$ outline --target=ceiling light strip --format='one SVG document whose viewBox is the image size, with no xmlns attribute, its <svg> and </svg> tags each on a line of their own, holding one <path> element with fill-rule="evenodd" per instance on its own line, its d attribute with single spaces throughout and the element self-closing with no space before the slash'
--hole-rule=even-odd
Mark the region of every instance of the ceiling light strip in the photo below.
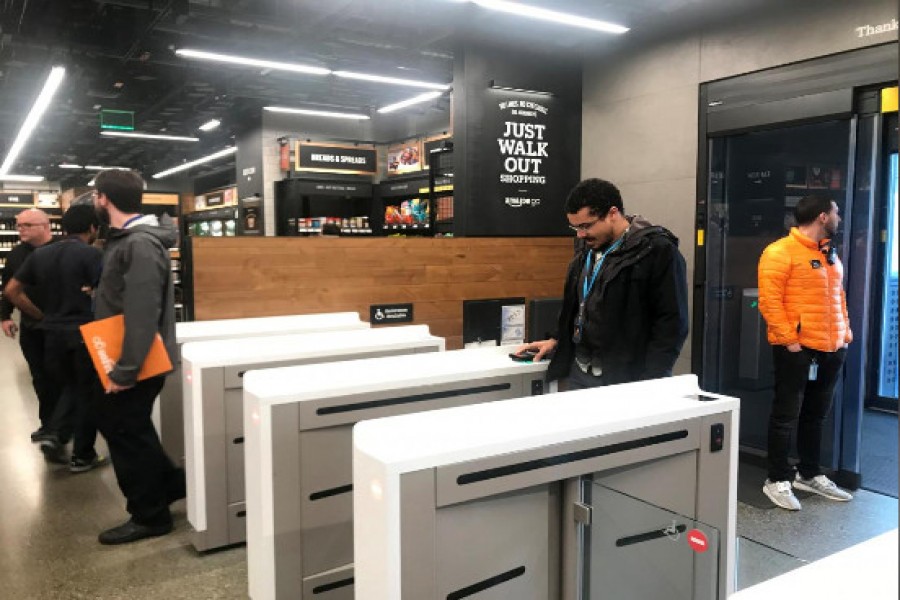
<svg viewBox="0 0 900 600">
<path fill-rule="evenodd" d="M 377 75 L 352 72 L 350 71 L 335 71 L 333 74 L 338 77 L 352 79 L 412 87 L 417 87 L 436 90 L 448 90 L 451 86 L 446 84 L 401 78 L 381 76 Z"/>
<path fill-rule="evenodd" d="M 217 128 L 221 123 L 221 121 L 217 119 L 211 119 L 198 127 L 198 129 L 205 132 L 210 131 Z"/>
<path fill-rule="evenodd" d="M 118 137 L 144 139 L 192 142 L 199 142 L 201 138 L 189 136 L 178 136 L 159 134 L 152 134 L 133 132 L 105 131 L 101 131 L 100 134 L 104 136 L 113 137 Z"/>
<path fill-rule="evenodd" d="M 608 33 L 621 34 L 628 32 L 629 28 L 617 24 L 555 11 L 506 0 L 469 0 L 473 3 L 484 8 L 524 17 Z"/>
<path fill-rule="evenodd" d="M 361 114 L 344 113 L 309 109 L 285 107 L 273 106 L 265 106 L 264 110 L 277 113 L 296 114 L 333 118 L 357 120 L 367 120 L 371 118 L 367 115 Z"/>
<path fill-rule="evenodd" d="M 0 181 L 25 182 L 39 182 L 44 180 L 43 176 L 22 175 L 8 174 L 2 174 L 0 177 Z"/>
<path fill-rule="evenodd" d="M 53 67 L 38 97 L 27 116 L 5 159 L 0 167 L 0 174 L 4 175 L 8 173 L 25 144 L 46 110 L 53 96 L 59 87 L 65 75 L 65 67 Z"/>
<path fill-rule="evenodd" d="M 283 71 L 317 75 L 327 75 L 331 73 L 330 69 L 294 63 L 289 63 L 251 58 L 203 51 L 191 49 L 176 49 L 175 54 L 182 57 L 213 61 Z"/>
<path fill-rule="evenodd" d="M 441 92 L 434 91 L 432 92 L 427 92 L 416 96 L 378 109 L 377 112 L 382 113 L 388 113 L 416 104 L 428 101 L 443 95 Z"/>
<path fill-rule="evenodd" d="M 445 90 L 450 89 L 451 85 L 440 83 L 346 71 L 332 71 L 328 68 L 266 60 L 190 49 L 176 49 L 175 54 L 182 57 L 220 62 L 245 66 L 252 66 L 267 69 L 318 75 L 327 75 L 331 74 L 344 78 L 437 90 Z"/>
<path fill-rule="evenodd" d="M 230 147 L 206 156 L 157 173 L 151 176 L 155 179 L 163 178 L 175 173 L 186 170 L 198 165 L 203 164 L 234 153 L 238 149 L 235 147 Z"/>
</svg>

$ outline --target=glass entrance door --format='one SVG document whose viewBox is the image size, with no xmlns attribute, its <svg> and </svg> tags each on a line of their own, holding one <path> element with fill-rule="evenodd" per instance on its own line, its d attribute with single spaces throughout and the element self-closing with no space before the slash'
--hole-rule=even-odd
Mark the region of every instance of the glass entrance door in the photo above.
<svg viewBox="0 0 900 600">
<path fill-rule="evenodd" d="M 875 380 L 870 387 L 871 391 L 867 400 L 867 406 L 896 412 L 898 407 L 898 206 L 898 156 L 896 144 L 896 133 L 897 119 L 895 114 L 891 122 L 887 123 L 889 128 L 893 127 L 894 134 L 892 151 L 887 156 L 887 179 L 884 197 L 884 221 L 881 228 L 881 242 L 876 260 L 880 265 L 880 285 L 878 291 L 880 308 L 876 333 L 873 340 L 878 359 Z"/>
<path fill-rule="evenodd" d="M 793 223 L 792 210 L 801 197 L 814 193 L 830 196 L 845 215 L 852 121 L 848 119 L 816 123 L 710 139 L 708 188 L 709 208 L 706 248 L 706 288 L 702 378 L 704 388 L 742 398 L 740 441 L 743 448 L 765 449 L 768 418 L 773 395 L 774 373 L 771 350 L 766 337 L 766 325 L 758 309 L 757 265 L 760 255 L 767 245 L 787 234 Z M 823 443 L 826 464 L 833 461 L 833 416 Z M 840 231 L 834 242 L 840 250 L 843 245 L 843 235 Z"/>
</svg>

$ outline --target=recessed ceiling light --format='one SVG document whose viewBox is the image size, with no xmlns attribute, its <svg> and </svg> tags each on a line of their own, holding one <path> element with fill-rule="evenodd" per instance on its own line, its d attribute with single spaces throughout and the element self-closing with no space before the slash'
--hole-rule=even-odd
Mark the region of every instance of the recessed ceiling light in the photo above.
<svg viewBox="0 0 900 600">
<path fill-rule="evenodd" d="M 440 83 L 384 76 L 346 71 L 335 71 L 334 73 L 337 77 L 398 85 L 438 90 L 446 90 L 452 87 L 448 84 L 444 84 Z"/>
<path fill-rule="evenodd" d="M 57 167 L 64 169 L 77 169 L 79 170 L 83 168 L 83 166 L 78 164 L 64 163 L 60 163 Z"/>
<path fill-rule="evenodd" d="M 210 131 L 218 127 L 221 123 L 221 121 L 217 119 L 212 119 L 197 127 L 202 131 Z"/>
<path fill-rule="evenodd" d="M 125 84 L 121 81 L 118 81 L 113 84 L 113 86 L 114 88 L 119 89 L 123 88 Z"/>
<path fill-rule="evenodd" d="M 132 132 L 108 131 L 101 131 L 100 134 L 104 136 L 113 137 L 133 138 L 159 140 L 175 141 L 192 142 L 197 142 L 201 140 L 196 137 L 167 135 Z"/>
<path fill-rule="evenodd" d="M 193 167 L 234 153 L 238 149 L 235 147 L 230 147 L 206 156 L 157 173 L 152 176 L 155 179 L 163 178 L 175 173 L 192 168 Z"/>
<path fill-rule="evenodd" d="M 371 118 L 367 115 L 361 114 L 344 113 L 309 109 L 272 106 L 271 106 L 265 106 L 264 110 L 272 112 L 324 117 L 345 119 L 358 120 L 366 120 Z"/>
<path fill-rule="evenodd" d="M 257 59 L 190 49 L 177 49 L 174 54 L 182 57 L 241 65 L 258 67 L 276 70 L 318 75 L 327 75 L 331 73 L 330 69 L 299 64 Z"/>
<path fill-rule="evenodd" d="M 440 96 L 443 92 L 435 91 L 427 92 L 399 102 L 379 108 L 377 112 L 382 113 L 387 113 L 395 111 L 405 107 L 431 100 Z"/>
<path fill-rule="evenodd" d="M 627 32 L 629 28 L 613 23 L 550 10 L 506 0 L 468 0 L 482 7 L 488 9 L 524 17 L 594 30 L 607 33 L 620 34 Z"/>
</svg>

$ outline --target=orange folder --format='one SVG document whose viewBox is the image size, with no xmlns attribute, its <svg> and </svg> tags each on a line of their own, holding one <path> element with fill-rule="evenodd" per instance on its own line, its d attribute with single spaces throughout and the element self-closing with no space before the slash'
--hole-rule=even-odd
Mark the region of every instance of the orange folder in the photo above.
<svg viewBox="0 0 900 600">
<path fill-rule="evenodd" d="M 86 346 L 104 389 L 108 389 L 110 384 L 108 372 L 112 370 L 121 355 L 125 329 L 124 320 L 124 315 L 116 315 L 79 326 Z M 155 337 L 145 360 L 138 374 L 137 380 L 143 380 L 172 370 L 172 364 L 161 337 L 158 332 Z"/>
</svg>

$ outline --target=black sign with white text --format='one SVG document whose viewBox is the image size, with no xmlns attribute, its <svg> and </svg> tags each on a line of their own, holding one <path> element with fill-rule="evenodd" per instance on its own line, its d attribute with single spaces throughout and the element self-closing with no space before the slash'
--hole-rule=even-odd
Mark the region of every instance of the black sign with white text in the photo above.
<svg viewBox="0 0 900 600">
<path fill-rule="evenodd" d="M 495 90 L 487 90 L 484 99 L 484 145 L 479 152 L 480 156 L 472 165 L 476 170 L 474 193 L 478 196 L 478 210 L 471 211 L 467 223 L 467 235 L 566 235 L 563 202 L 569 190 L 577 181 L 580 159 L 579 149 L 569 137 L 570 120 L 566 113 L 566 104 L 554 96 Z"/>
<path fill-rule="evenodd" d="M 548 121 L 549 107 L 544 103 L 522 99 L 509 99 L 498 102 L 500 130 L 497 139 L 497 148 L 500 165 L 498 177 L 500 197 L 505 205 L 514 208 L 531 208 L 540 206 L 546 199 L 546 189 L 554 174 L 548 171 L 552 151 Z"/>
<path fill-rule="evenodd" d="M 303 143 L 298 143 L 298 151 L 296 155 L 296 170 L 313 169 L 334 172 L 373 173 L 377 172 L 377 154 L 375 149 L 365 148 L 322 145 Z"/>
<path fill-rule="evenodd" d="M 413 304 L 410 303 L 406 304 L 396 304 L 374 305 L 370 305 L 370 325 L 374 326 L 401 323 L 409 323 L 413 321 Z"/>
<path fill-rule="evenodd" d="M 29 192 L 11 193 L 0 193 L 0 204 L 31 205 L 35 204 L 33 194 Z"/>
</svg>

